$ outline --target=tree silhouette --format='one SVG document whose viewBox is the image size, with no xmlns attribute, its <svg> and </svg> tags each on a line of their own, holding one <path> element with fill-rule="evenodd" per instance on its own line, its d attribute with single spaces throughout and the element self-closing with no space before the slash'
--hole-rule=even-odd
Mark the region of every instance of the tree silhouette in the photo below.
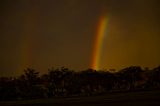
<svg viewBox="0 0 160 106">
<path fill-rule="evenodd" d="M 119 77 L 119 79 L 118 79 L 121 85 L 123 85 L 127 88 L 126 89 L 132 90 L 136 89 L 135 88 L 136 81 L 138 81 L 142 79 L 141 73 L 142 75 L 142 71 L 141 67 L 137 66 L 130 66 L 132 67 L 128 67 L 123 69 L 119 72 L 118 71 Z"/>
<path fill-rule="evenodd" d="M 33 69 L 29 68 L 26 69 L 22 75 L 16 78 L 10 77 L 0 77 L 0 100 L 5 100 L 26 99 L 30 99 L 43 98 L 59 96 L 77 96 L 82 95 L 86 96 L 95 95 L 103 93 L 114 92 L 134 91 L 139 90 L 152 90 L 159 89 L 160 87 L 160 66 L 153 69 L 152 70 L 146 69 L 143 70 L 141 67 L 137 66 L 131 66 L 118 71 L 111 72 L 107 71 L 97 71 L 92 69 L 88 69 L 81 71 L 74 71 L 64 67 L 59 68 L 55 69 L 53 68 L 49 69 L 47 74 L 44 74 L 40 76 L 38 72 Z"/>
<path fill-rule="evenodd" d="M 148 72 L 147 75 L 148 79 L 146 83 L 147 88 L 160 88 L 160 66 L 157 67 L 153 69 L 153 70 Z"/>
<path fill-rule="evenodd" d="M 20 76 L 17 80 L 17 84 L 21 99 L 22 98 L 27 98 L 25 99 L 32 98 L 40 98 L 41 96 L 41 99 L 44 95 L 43 89 L 42 89 L 40 85 L 41 85 L 40 77 L 39 76 L 39 72 L 37 72 L 33 69 L 27 68 L 28 69 L 24 70 L 24 74 Z"/>
</svg>

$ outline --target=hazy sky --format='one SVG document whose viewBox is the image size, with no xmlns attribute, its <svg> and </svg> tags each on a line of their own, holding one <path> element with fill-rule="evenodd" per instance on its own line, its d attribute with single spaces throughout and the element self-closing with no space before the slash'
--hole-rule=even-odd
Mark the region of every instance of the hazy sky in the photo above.
<svg viewBox="0 0 160 106">
<path fill-rule="evenodd" d="M 144 67 L 154 67 L 160 65 L 160 17 L 160 0 L 1 0 L 0 3 L 0 51 L 0 72 L 1 76 L 12 75 L 16 75 L 22 73 L 23 69 L 30 67 L 35 69 L 43 73 L 47 71 L 48 68 L 55 67 L 55 68 L 63 66 L 68 67 L 75 70 L 81 70 L 85 69 L 90 68 L 91 64 L 92 57 L 94 45 L 94 40 L 96 35 L 97 25 L 99 18 L 105 13 L 109 18 L 109 23 L 107 31 L 108 32 L 104 40 L 103 51 L 101 56 L 102 58 L 100 67 L 103 69 L 108 69 L 112 68 L 119 69 L 127 66 L 134 65 L 140 65 Z"/>
</svg>

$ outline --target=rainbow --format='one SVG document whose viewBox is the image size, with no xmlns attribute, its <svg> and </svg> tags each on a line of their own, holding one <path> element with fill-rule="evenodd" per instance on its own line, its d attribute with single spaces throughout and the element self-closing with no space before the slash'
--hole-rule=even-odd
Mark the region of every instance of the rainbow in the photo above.
<svg viewBox="0 0 160 106">
<path fill-rule="evenodd" d="M 100 68 L 100 66 L 101 54 L 103 45 L 103 41 L 106 34 L 106 31 L 109 19 L 108 20 L 107 16 L 101 16 L 99 20 L 96 34 L 94 44 L 93 54 L 91 64 L 91 68 L 97 70 L 101 69 Z"/>
<path fill-rule="evenodd" d="M 36 20 L 35 22 L 36 17 L 35 19 L 35 15 L 32 11 L 30 14 L 29 12 L 25 18 L 25 23 L 23 27 L 22 28 L 23 32 L 23 36 L 21 36 L 20 46 L 19 51 L 20 49 L 19 54 L 19 65 L 17 66 L 17 70 L 20 72 L 24 70 L 25 68 L 30 67 L 31 67 L 33 59 L 32 60 L 33 55 L 32 53 L 34 49 L 33 48 L 35 41 L 33 41 L 34 39 L 32 38 L 35 38 L 31 35 L 35 34 L 34 29 L 36 27 L 35 24 Z"/>
</svg>

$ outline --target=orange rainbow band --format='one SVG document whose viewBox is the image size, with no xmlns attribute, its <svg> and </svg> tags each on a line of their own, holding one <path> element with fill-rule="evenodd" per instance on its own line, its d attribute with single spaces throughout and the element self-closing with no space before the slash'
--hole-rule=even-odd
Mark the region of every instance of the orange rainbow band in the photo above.
<svg viewBox="0 0 160 106">
<path fill-rule="evenodd" d="M 35 17 L 34 12 L 33 14 L 32 12 L 28 14 L 26 18 L 25 16 L 25 22 L 26 22 L 23 27 L 23 37 L 22 35 L 20 44 L 19 59 L 19 64 L 21 65 L 17 66 L 17 70 L 20 72 L 27 68 L 28 66 L 29 68 L 31 64 L 32 65 L 33 56 L 32 52 L 33 54 L 34 43 L 37 41 L 33 41 L 33 37 L 32 36 L 35 32 L 34 33 L 35 24 L 33 24 L 35 21 Z"/>
<path fill-rule="evenodd" d="M 20 66 L 17 67 L 17 71 L 20 72 L 24 70 L 26 68 L 28 68 L 31 62 L 32 54 L 31 55 L 32 49 L 32 40 L 27 37 L 29 36 L 24 36 L 22 39 L 20 47 L 19 58 L 19 62 Z"/>
<path fill-rule="evenodd" d="M 91 64 L 91 68 L 97 70 L 99 70 L 100 66 L 101 53 L 102 51 L 103 41 L 105 34 L 108 21 L 107 17 L 106 16 L 102 16 L 102 18 L 101 16 L 98 24 L 97 31 L 95 39 L 95 43 L 94 47 L 92 60 Z"/>
</svg>

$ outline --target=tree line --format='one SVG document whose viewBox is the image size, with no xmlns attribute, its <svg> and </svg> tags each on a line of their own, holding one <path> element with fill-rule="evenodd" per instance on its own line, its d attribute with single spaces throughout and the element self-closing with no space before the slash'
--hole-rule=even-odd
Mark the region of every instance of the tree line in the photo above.
<svg viewBox="0 0 160 106">
<path fill-rule="evenodd" d="M 50 98 L 60 96 L 87 96 L 100 94 L 114 92 L 121 92 L 143 90 L 151 90 L 160 89 L 160 66 L 152 69 L 148 69 L 148 68 L 143 69 L 139 66 L 131 66 L 117 71 L 109 71 L 88 69 L 83 71 L 74 71 L 64 67 L 56 69 L 53 68 L 48 70 L 48 73 L 41 75 L 40 76 L 39 72 L 33 69 L 29 68 L 27 68 L 21 76 L 15 77 L 0 77 L 0 100 L 12 100 L 27 99 L 46 98 Z"/>
</svg>

